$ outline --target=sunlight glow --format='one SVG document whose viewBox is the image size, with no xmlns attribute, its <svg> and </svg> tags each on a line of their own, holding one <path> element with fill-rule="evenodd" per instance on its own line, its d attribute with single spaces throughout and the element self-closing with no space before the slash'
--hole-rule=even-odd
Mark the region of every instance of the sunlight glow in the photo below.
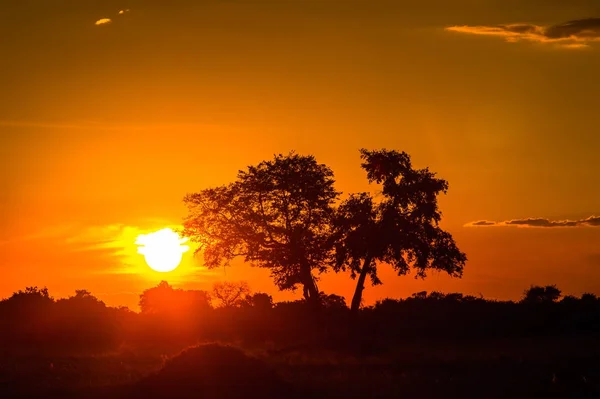
<svg viewBox="0 0 600 399">
<path fill-rule="evenodd" d="M 181 245 L 186 242 L 189 238 L 180 238 L 178 234 L 169 228 L 165 228 L 153 233 L 139 235 L 136 240 L 135 244 L 139 246 L 138 253 L 143 255 L 148 266 L 152 269 L 159 272 L 170 272 L 177 268 L 181 261 L 183 253 L 189 250 L 188 245 Z"/>
</svg>

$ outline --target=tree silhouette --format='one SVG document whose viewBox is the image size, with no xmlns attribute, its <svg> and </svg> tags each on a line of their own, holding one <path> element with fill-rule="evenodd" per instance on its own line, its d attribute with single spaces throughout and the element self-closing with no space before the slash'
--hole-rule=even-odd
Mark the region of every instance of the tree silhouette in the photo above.
<svg viewBox="0 0 600 399">
<path fill-rule="evenodd" d="M 240 307 L 245 301 L 245 297 L 250 294 L 250 289 L 246 281 L 236 282 L 229 282 L 226 281 L 222 282 L 217 282 L 213 284 L 212 297 L 220 302 L 220 307 Z"/>
<path fill-rule="evenodd" d="M 327 294 L 321 291 L 322 302 L 325 308 L 330 309 L 346 309 L 348 308 L 344 297 L 339 295 L 333 294 Z"/>
<path fill-rule="evenodd" d="M 581 300 L 585 302 L 592 303 L 596 302 L 598 299 L 598 298 L 595 294 L 591 293 L 583 293 L 581 296 Z"/>
<path fill-rule="evenodd" d="M 190 213 L 185 219 L 182 234 L 200 245 L 196 252 L 203 251 L 204 262 L 208 268 L 228 265 L 235 256 L 240 256 L 253 266 L 268 268 L 278 288 L 282 290 L 294 290 L 298 285 L 302 285 L 305 299 L 315 304 L 319 303 L 319 292 L 313 271 L 325 272 L 331 263 L 332 252 L 331 231 L 331 218 L 334 212 L 333 204 L 340 194 L 334 190 L 333 172 L 325 164 L 319 164 L 313 156 L 304 156 L 293 153 L 280 155 L 239 172 L 236 181 L 228 185 L 204 190 L 184 197 Z"/>
<path fill-rule="evenodd" d="M 532 286 L 526 290 L 524 292 L 523 302 L 530 303 L 552 303 L 557 301 L 561 296 L 561 290 L 555 285 L 548 285 L 543 287 L 541 286 Z"/>
<path fill-rule="evenodd" d="M 103 302 L 86 290 L 75 290 L 75 295 L 57 300 L 55 304 L 53 323 L 53 329 L 56 336 L 56 340 L 66 347 L 97 349 L 113 347 L 119 340 L 119 328 L 116 313 L 111 311 Z"/>
<path fill-rule="evenodd" d="M 20 290 L 14 293 L 9 299 L 17 300 L 19 298 L 28 298 L 34 300 L 40 300 L 44 301 L 49 300 L 54 300 L 50 295 L 47 287 L 39 288 L 36 286 L 27 286 L 24 290 Z"/>
<path fill-rule="evenodd" d="M 211 309 L 210 296 L 207 292 L 200 290 L 189 290 L 175 289 L 165 281 L 161 281 L 157 286 L 146 290 L 141 294 L 139 303 L 140 309 L 143 314 L 167 314 L 175 312 L 184 314 L 188 311 L 191 315 L 195 312 Z"/>
<path fill-rule="evenodd" d="M 441 213 L 438 208 L 437 197 L 440 193 L 446 193 L 449 184 L 444 180 L 436 178 L 435 174 L 426 169 L 414 169 L 407 153 L 387 150 L 373 151 L 361 149 L 362 168 L 366 171 L 369 183 L 382 184 L 381 198 L 377 199 L 369 193 L 352 194 L 339 207 L 336 220 L 337 236 L 335 270 L 349 270 L 353 279 L 358 278 L 350 309 L 356 314 L 360 306 L 367 275 L 373 285 L 381 284 L 378 274 L 377 263 L 390 264 L 399 275 L 407 275 L 412 267 L 416 272 L 416 277 L 424 278 L 428 269 L 443 271 L 454 277 L 461 277 L 466 258 L 465 254 L 458 249 L 451 235 L 437 226 L 441 219 Z"/>
<path fill-rule="evenodd" d="M 245 301 L 248 306 L 258 309 L 264 310 L 268 310 L 273 308 L 273 299 L 271 295 L 264 293 L 258 292 L 260 293 L 255 293 L 251 295 L 247 295 Z"/>
</svg>

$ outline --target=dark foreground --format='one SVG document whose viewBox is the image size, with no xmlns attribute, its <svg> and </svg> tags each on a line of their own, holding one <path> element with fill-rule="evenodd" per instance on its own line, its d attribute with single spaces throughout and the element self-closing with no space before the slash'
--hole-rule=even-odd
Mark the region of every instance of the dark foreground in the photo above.
<svg viewBox="0 0 600 399">
<path fill-rule="evenodd" d="M 42 356 L 4 352 L 0 360 L 0 398 L 7 398 L 193 398 L 353 398 L 589 398 L 600 398 L 600 343 L 595 335 L 529 339 L 491 340 L 485 342 L 406 342 L 384 348 L 364 345 L 303 345 L 290 348 L 276 348 L 268 345 L 254 346 L 224 346 L 220 344 L 203 344 L 166 357 L 159 352 L 126 350 L 100 356 Z"/>
</svg>

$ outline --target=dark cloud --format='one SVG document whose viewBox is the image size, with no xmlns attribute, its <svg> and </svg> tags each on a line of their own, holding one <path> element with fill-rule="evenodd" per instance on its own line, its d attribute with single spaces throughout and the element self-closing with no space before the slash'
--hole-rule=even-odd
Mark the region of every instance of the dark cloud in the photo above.
<svg viewBox="0 0 600 399">
<path fill-rule="evenodd" d="M 554 44 L 566 48 L 579 48 L 588 47 L 593 42 L 600 42 L 600 18 L 590 18 L 586 19 L 574 20 L 562 24 L 546 26 L 522 23 L 488 26 L 450 26 L 445 29 L 450 31 L 480 35 L 497 36 L 502 37 L 509 42 L 528 41 L 541 43 Z"/>
<path fill-rule="evenodd" d="M 581 40 L 591 39 L 592 40 L 600 40 L 600 18 L 590 18 L 588 19 L 584 19 L 567 22 L 563 24 L 551 26 L 546 29 L 543 35 L 549 39 L 558 39 L 573 38 Z"/>
<path fill-rule="evenodd" d="M 520 219 L 512 220 L 504 222 L 505 224 L 510 225 L 518 225 L 532 227 L 574 227 L 578 225 L 579 221 L 552 221 L 547 219 L 539 218 L 530 218 L 526 219 Z"/>
<path fill-rule="evenodd" d="M 596 216 L 591 216 L 581 221 L 584 222 L 582 223 L 592 226 L 600 226 L 600 217 Z"/>
<path fill-rule="evenodd" d="M 558 227 L 583 227 L 587 226 L 596 227 L 600 227 L 600 217 L 595 216 L 591 216 L 587 218 L 576 220 L 552 220 L 544 218 L 534 218 L 516 219 L 498 222 L 483 220 L 470 222 L 465 225 L 466 227 L 481 226 L 506 226 L 529 227 L 547 228 Z"/>
<path fill-rule="evenodd" d="M 491 226 L 496 224 L 496 222 L 484 220 L 480 220 L 482 221 L 478 221 L 470 223 L 471 226 Z"/>
</svg>

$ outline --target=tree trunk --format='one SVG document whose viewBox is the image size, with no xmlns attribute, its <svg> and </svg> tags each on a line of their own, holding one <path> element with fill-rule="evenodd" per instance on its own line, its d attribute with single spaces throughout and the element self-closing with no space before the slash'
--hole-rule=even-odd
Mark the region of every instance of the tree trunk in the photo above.
<svg viewBox="0 0 600 399">
<path fill-rule="evenodd" d="M 366 257 L 360 272 L 355 291 L 351 304 L 351 308 L 350 309 L 352 314 L 355 315 L 357 314 L 361 304 L 362 297 L 362 293 L 364 289 L 364 285 L 367 275 L 370 270 L 372 261 L 371 257 Z"/>
<path fill-rule="evenodd" d="M 302 267 L 301 272 L 301 276 L 302 280 L 304 297 L 310 310 L 312 321 L 314 328 L 311 333 L 309 339 L 319 342 L 323 340 L 324 333 L 324 315 L 319 291 L 311 272 L 310 268 L 306 267 Z"/>
<path fill-rule="evenodd" d="M 302 267 L 302 276 L 303 292 L 305 299 L 309 302 L 315 303 L 320 302 L 320 297 L 318 288 L 315 281 L 309 268 Z"/>
</svg>

